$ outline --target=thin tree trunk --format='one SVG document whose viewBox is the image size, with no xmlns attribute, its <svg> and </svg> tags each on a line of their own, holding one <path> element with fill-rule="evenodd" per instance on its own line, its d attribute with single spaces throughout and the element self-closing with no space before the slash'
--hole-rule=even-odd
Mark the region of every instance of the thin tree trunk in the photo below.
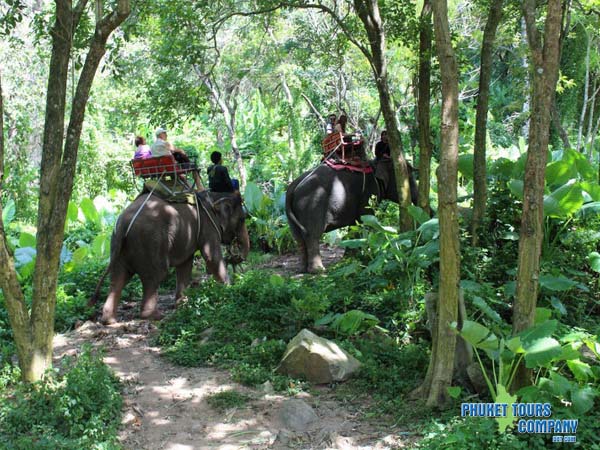
<svg viewBox="0 0 600 450">
<path fill-rule="evenodd" d="M 368 35 L 371 54 L 370 60 L 379 96 L 382 111 L 386 125 L 392 157 L 394 162 L 394 170 L 398 192 L 399 202 L 399 227 L 402 232 L 413 228 L 413 221 L 407 211 L 411 201 L 411 195 L 408 172 L 408 167 L 404 155 L 401 137 L 395 112 L 392 104 L 387 77 L 387 61 L 385 55 L 386 46 L 383 25 L 377 0 L 355 0 L 354 5 L 358 15 L 362 22 Z"/>
<path fill-rule="evenodd" d="M 591 101 L 590 111 L 588 115 L 588 122 L 587 133 L 584 145 L 585 150 L 585 143 L 590 142 L 591 136 L 593 129 L 593 121 L 595 114 L 595 109 L 596 99 L 598 92 L 600 88 L 597 89 L 597 83 L 598 79 L 596 78 L 594 81 L 593 89 L 593 93 Z M 593 155 L 592 152 L 592 146 L 589 147 L 588 159 L 591 164 Z"/>
<path fill-rule="evenodd" d="M 285 74 L 281 73 L 281 81 L 286 100 L 288 107 L 288 138 L 289 154 L 287 159 L 291 162 L 290 166 L 289 181 L 292 181 L 295 175 L 293 168 L 297 165 L 293 164 L 298 161 L 298 151 L 294 137 L 296 132 L 294 128 L 294 113 L 295 115 L 294 100 L 286 80 Z"/>
<path fill-rule="evenodd" d="M 584 123 L 587 107 L 589 91 L 590 63 L 590 56 L 591 46 L 592 40 L 587 30 L 585 30 L 587 39 L 586 55 L 585 62 L 585 66 L 586 70 L 585 73 L 584 84 L 583 103 L 579 121 L 577 141 L 576 150 L 581 152 L 581 143 Z"/>
<path fill-rule="evenodd" d="M 521 130 L 521 134 L 526 140 L 529 136 L 530 118 L 530 99 L 529 95 L 526 95 L 525 100 L 523 104 L 522 111 L 522 116 L 525 117 L 525 120 Z M 521 24 L 521 40 L 524 45 L 528 45 L 527 41 L 525 19 L 522 19 Z M 522 59 L 522 66 L 526 74 L 529 72 L 529 65 L 527 57 L 524 55 Z M 525 77 L 525 92 L 528 93 L 530 92 L 530 82 L 529 77 Z"/>
<path fill-rule="evenodd" d="M 73 34 L 87 5 L 87 0 L 80 0 L 73 10 L 71 1 L 56 0 L 56 20 L 51 32 L 52 40 L 52 54 L 50 64 L 41 169 L 37 230 L 37 253 L 33 283 L 31 318 L 27 312 L 20 287 L 16 281 L 16 274 L 12 262 L 6 251 L 4 232 L 1 228 L 0 263 L 3 275 L 0 279 L 3 290 L 8 291 L 7 306 L 17 345 L 17 352 L 23 380 L 30 382 L 39 380 L 52 361 L 52 345 L 58 269 L 68 202 L 71 195 L 79 142 L 86 106 L 94 76 L 105 50 L 106 42 L 113 30 L 121 24 L 130 13 L 129 0 L 119 0 L 115 9 L 99 22 L 98 21 L 71 106 L 71 117 L 65 140 L 63 140 L 69 60 Z"/>
<path fill-rule="evenodd" d="M 530 73 L 532 83 L 531 103 L 532 109 L 528 149 L 524 180 L 524 196 L 519 245 L 516 295 L 513 313 L 513 333 L 517 334 L 533 325 L 538 294 L 541 247 L 543 236 L 543 205 L 545 174 L 549 136 L 551 108 L 553 104 L 558 76 L 560 48 L 560 35 L 563 11 L 560 0 L 548 0 L 547 7 L 544 41 L 543 43 L 536 25 L 536 0 L 524 0 L 523 11 L 526 23 L 528 40 L 531 54 L 532 69 Z M 515 390 L 530 383 L 529 372 L 522 366 L 517 375 L 513 384 Z"/>
<path fill-rule="evenodd" d="M 446 0 L 433 0 L 434 27 L 437 51 L 440 64 L 442 88 L 441 147 L 440 165 L 438 169 L 438 213 L 440 225 L 440 272 L 437 332 L 437 338 L 433 345 L 430 373 L 431 383 L 425 386 L 423 391 L 427 396 L 427 406 L 442 406 L 450 399 L 447 390 L 452 380 L 456 342 L 456 335 L 449 325 L 458 320 L 460 267 L 460 249 L 458 228 L 457 194 L 458 160 L 458 70 L 451 39 Z"/>
<path fill-rule="evenodd" d="M 571 148 L 568 133 L 562 125 L 558 108 L 555 101 L 552 107 L 551 116 L 553 125 L 557 130 L 565 148 Z"/>
<path fill-rule="evenodd" d="M 238 169 L 240 186 L 241 191 L 244 191 L 247 181 L 247 175 L 239 147 L 237 143 L 236 130 L 236 112 L 237 106 L 235 100 L 233 106 L 229 105 L 226 100 L 217 87 L 216 82 L 210 78 L 208 74 L 203 73 L 198 66 L 193 66 L 196 74 L 211 93 L 213 100 L 219 107 L 223 115 L 230 140 L 231 148 L 235 163 Z M 231 92 L 230 96 L 236 96 L 235 92 Z"/>
<path fill-rule="evenodd" d="M 417 98 L 418 131 L 419 147 L 420 151 L 419 164 L 418 205 L 428 213 L 431 212 L 429 195 L 430 196 L 432 144 L 430 136 L 430 82 L 431 75 L 432 17 L 431 0 L 424 0 L 420 18 L 419 53 L 419 60 Z"/>
<path fill-rule="evenodd" d="M 487 122 L 490 85 L 492 66 L 493 51 L 497 28 L 501 20 L 503 0 L 491 1 L 487 22 L 484 31 L 481 51 L 479 89 L 476 116 L 473 167 L 474 171 L 474 193 L 472 223 L 472 246 L 478 246 L 479 240 L 479 228 L 485 215 L 487 196 L 486 151 Z"/>
</svg>

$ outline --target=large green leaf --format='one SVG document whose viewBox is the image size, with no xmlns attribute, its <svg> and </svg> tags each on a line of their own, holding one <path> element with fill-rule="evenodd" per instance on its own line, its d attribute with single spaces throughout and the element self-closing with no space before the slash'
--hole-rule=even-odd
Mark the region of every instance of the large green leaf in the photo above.
<svg viewBox="0 0 600 450">
<path fill-rule="evenodd" d="M 110 233 L 102 233 L 97 236 L 92 243 L 92 251 L 95 257 L 100 258 L 106 258 L 109 256 L 110 246 L 110 241 L 111 237 Z"/>
<path fill-rule="evenodd" d="M 580 389 L 578 388 L 574 389 L 571 394 L 571 400 L 573 405 L 574 411 L 578 414 L 584 414 L 592 408 L 594 404 L 594 399 L 597 395 L 596 390 L 592 387 L 587 386 Z"/>
<path fill-rule="evenodd" d="M 244 198 L 245 204 L 248 209 L 251 213 L 256 214 L 261 208 L 264 195 L 260 188 L 256 184 L 252 182 L 248 182 L 245 189 L 244 194 Z"/>
<path fill-rule="evenodd" d="M 499 342 L 497 337 L 486 327 L 478 323 L 467 320 L 464 321 L 462 329 L 459 334 L 468 342 L 475 347 L 487 350 L 497 350 Z"/>
<path fill-rule="evenodd" d="M 531 368 L 542 366 L 545 366 L 551 362 L 555 357 L 559 356 L 562 352 L 561 346 L 555 339 L 548 337 L 541 338 L 532 341 L 528 341 L 524 344 L 525 352 L 525 357 L 526 367 Z"/>
<path fill-rule="evenodd" d="M 495 399 L 494 398 L 495 403 L 508 405 L 506 412 L 506 416 L 502 417 L 497 417 L 496 420 L 498 424 L 500 433 L 506 432 L 506 429 L 514 423 L 515 417 L 512 410 L 512 404 L 517 403 L 518 399 L 516 395 L 510 395 L 503 384 L 497 384 L 497 395 Z"/>
<path fill-rule="evenodd" d="M 421 233 L 421 238 L 426 241 L 433 239 L 436 239 L 439 235 L 439 221 L 437 218 L 433 218 L 422 224 L 418 227 L 417 231 Z"/>
<path fill-rule="evenodd" d="M 36 255 L 36 249 L 32 247 L 20 247 L 15 250 L 14 254 L 15 268 L 19 268 L 31 262 L 35 259 Z"/>
<path fill-rule="evenodd" d="M 4 225 L 5 229 L 11 223 L 15 216 L 16 210 L 16 208 L 15 203 L 13 199 L 9 199 L 5 205 L 3 205 L 2 210 L 2 221 Z"/>
<path fill-rule="evenodd" d="M 584 181 L 580 183 L 582 190 L 588 194 L 593 201 L 600 201 L 600 185 L 594 182 L 592 182 Z"/>
<path fill-rule="evenodd" d="M 473 166 L 473 154 L 463 154 L 458 157 L 458 169 L 463 176 L 464 177 L 469 180 L 472 180 L 474 171 Z"/>
<path fill-rule="evenodd" d="M 575 213 L 580 209 L 584 202 L 581 185 L 578 182 L 570 181 L 544 197 L 544 215 L 550 217 L 565 218 Z"/>
<path fill-rule="evenodd" d="M 375 231 L 380 231 L 391 234 L 396 234 L 397 232 L 396 228 L 381 225 L 377 218 L 372 215 L 361 215 L 361 222 L 371 228 L 377 230 Z"/>
<path fill-rule="evenodd" d="M 527 329 L 520 333 L 519 335 L 524 346 L 528 343 L 542 338 L 551 337 L 558 325 L 558 322 L 555 320 L 548 320 L 548 321 Z"/>
<path fill-rule="evenodd" d="M 69 201 L 68 205 L 67 216 L 67 220 L 72 222 L 76 221 L 78 217 L 78 213 L 79 209 L 77 205 L 73 202 Z"/>
<path fill-rule="evenodd" d="M 587 382 L 589 378 L 593 378 L 594 376 L 592 371 L 590 365 L 584 362 L 579 359 L 575 359 L 571 360 L 567 360 L 567 364 L 569 368 L 577 380 L 583 383 Z"/>
<path fill-rule="evenodd" d="M 26 232 L 21 232 L 19 239 L 19 247 L 36 247 L 36 237 L 33 235 Z"/>
<path fill-rule="evenodd" d="M 592 270 L 598 273 L 600 273 L 600 253 L 596 252 L 592 252 L 588 255 L 587 259 L 590 266 Z"/>
<path fill-rule="evenodd" d="M 540 286 L 551 291 L 566 291 L 574 287 L 579 283 L 566 277 L 561 275 L 557 277 L 550 275 L 541 275 L 539 278 Z"/>
<path fill-rule="evenodd" d="M 523 181 L 519 179 L 511 179 L 508 184 L 509 189 L 514 196 L 518 199 L 521 200 L 523 199 L 523 195 L 524 185 Z"/>
<path fill-rule="evenodd" d="M 80 266 L 86 259 L 89 252 L 89 251 L 88 247 L 80 247 L 74 251 L 72 255 L 71 262 L 76 266 Z"/>
<path fill-rule="evenodd" d="M 595 202 L 590 202 L 585 204 L 581 207 L 577 213 L 579 215 L 585 217 L 592 216 L 600 214 L 600 201 L 593 201 Z"/>
<path fill-rule="evenodd" d="M 588 181 L 595 181 L 597 176 L 597 171 L 587 159 L 583 153 L 578 152 L 574 150 L 567 150 L 570 156 L 574 159 L 576 168 L 579 175 L 580 179 Z"/>
<path fill-rule="evenodd" d="M 87 222 L 93 223 L 98 226 L 102 225 L 101 224 L 100 216 L 92 200 L 88 198 L 85 198 L 81 201 L 80 206 L 81 210 Z"/>
<path fill-rule="evenodd" d="M 547 186 L 561 186 L 568 182 L 569 180 L 577 178 L 578 173 L 577 168 L 573 163 L 563 160 L 562 160 L 549 163 L 546 168 L 546 182 Z"/>
<path fill-rule="evenodd" d="M 430 218 L 429 214 L 428 214 L 421 208 L 417 206 L 411 204 L 408 208 L 408 212 L 411 217 L 419 224 L 422 224 L 429 220 Z"/>
<path fill-rule="evenodd" d="M 564 399 L 572 387 L 572 383 L 568 379 L 561 375 L 555 372 L 550 372 L 550 377 L 551 383 L 547 383 L 549 384 L 548 388 L 551 392 L 553 394 Z"/>
<path fill-rule="evenodd" d="M 490 307 L 484 299 L 478 296 L 473 296 L 472 301 L 475 306 L 479 309 L 487 316 L 497 323 L 501 323 L 502 319 L 498 313 Z"/>
</svg>

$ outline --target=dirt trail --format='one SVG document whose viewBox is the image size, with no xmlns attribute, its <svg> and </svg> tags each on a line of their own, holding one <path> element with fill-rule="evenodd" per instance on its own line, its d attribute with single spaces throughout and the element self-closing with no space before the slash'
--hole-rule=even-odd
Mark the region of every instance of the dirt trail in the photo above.
<svg viewBox="0 0 600 450">
<path fill-rule="evenodd" d="M 158 330 L 151 322 L 134 319 L 139 305 L 133 302 L 122 304 L 119 311 L 120 323 L 107 327 L 95 322 L 87 322 L 72 332 L 55 336 L 55 358 L 59 360 L 67 355 L 75 355 L 85 343 L 105 349 L 105 362 L 112 367 L 123 382 L 125 407 L 120 439 L 126 449 L 145 449 L 186 450 L 219 449 L 224 450 L 245 448 L 252 449 L 365 449 L 410 448 L 410 444 L 402 434 L 386 426 L 379 427 L 361 420 L 364 405 L 360 403 L 339 403 L 329 388 L 316 388 L 313 394 L 304 394 L 300 397 L 313 408 L 319 419 L 317 423 L 303 432 L 293 432 L 286 429 L 280 418 L 279 412 L 287 397 L 245 387 L 233 382 L 227 371 L 210 368 L 187 368 L 174 365 L 160 356 L 160 348 L 152 346 L 152 338 Z M 226 390 L 235 390 L 250 396 L 251 400 L 246 406 L 219 413 L 207 404 L 207 396 Z M 270 268 L 288 270 L 294 265 L 290 258 L 282 257 L 269 262 Z M 163 297 L 160 304 L 165 311 L 173 307 L 173 297 Z M 339 253 L 333 252 L 326 253 L 325 262 L 339 258 Z"/>
</svg>

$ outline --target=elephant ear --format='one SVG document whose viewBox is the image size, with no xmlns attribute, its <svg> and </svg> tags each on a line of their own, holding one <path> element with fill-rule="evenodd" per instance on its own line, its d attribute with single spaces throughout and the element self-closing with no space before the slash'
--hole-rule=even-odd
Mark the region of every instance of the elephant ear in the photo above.
<svg viewBox="0 0 600 450">
<path fill-rule="evenodd" d="M 213 206 L 220 220 L 224 222 L 230 217 L 233 211 L 233 207 L 231 199 L 224 197 L 226 198 L 221 198 L 214 202 L 213 201 Z"/>
<path fill-rule="evenodd" d="M 393 168 L 391 159 L 381 160 L 376 163 L 375 172 L 375 177 L 383 182 L 384 190 L 386 190 L 390 184 L 392 173 Z"/>
</svg>

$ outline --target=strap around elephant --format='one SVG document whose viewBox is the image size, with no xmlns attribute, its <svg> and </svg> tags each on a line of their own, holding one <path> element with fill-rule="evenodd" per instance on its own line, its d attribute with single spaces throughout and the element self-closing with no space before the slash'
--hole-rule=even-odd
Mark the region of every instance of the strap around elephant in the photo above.
<svg viewBox="0 0 600 450">
<path fill-rule="evenodd" d="M 153 194 L 156 188 L 160 183 L 159 183 L 162 178 L 164 174 L 164 172 L 163 171 L 158 179 L 156 184 L 155 184 L 150 192 L 147 196 L 143 203 L 142 203 L 134 215 L 131 221 L 128 226 L 124 236 L 127 237 L 128 234 L 132 226 L 142 210 L 145 205 L 149 199 Z"/>
<path fill-rule="evenodd" d="M 202 201 L 200 195 L 197 195 L 198 202 L 202 208 L 206 213 L 210 221 L 219 235 L 219 240 L 221 243 L 222 239 L 222 231 L 215 221 Z M 212 208 L 214 209 L 214 206 L 209 197 L 209 201 Z M 199 213 L 198 216 L 199 218 Z"/>
</svg>

